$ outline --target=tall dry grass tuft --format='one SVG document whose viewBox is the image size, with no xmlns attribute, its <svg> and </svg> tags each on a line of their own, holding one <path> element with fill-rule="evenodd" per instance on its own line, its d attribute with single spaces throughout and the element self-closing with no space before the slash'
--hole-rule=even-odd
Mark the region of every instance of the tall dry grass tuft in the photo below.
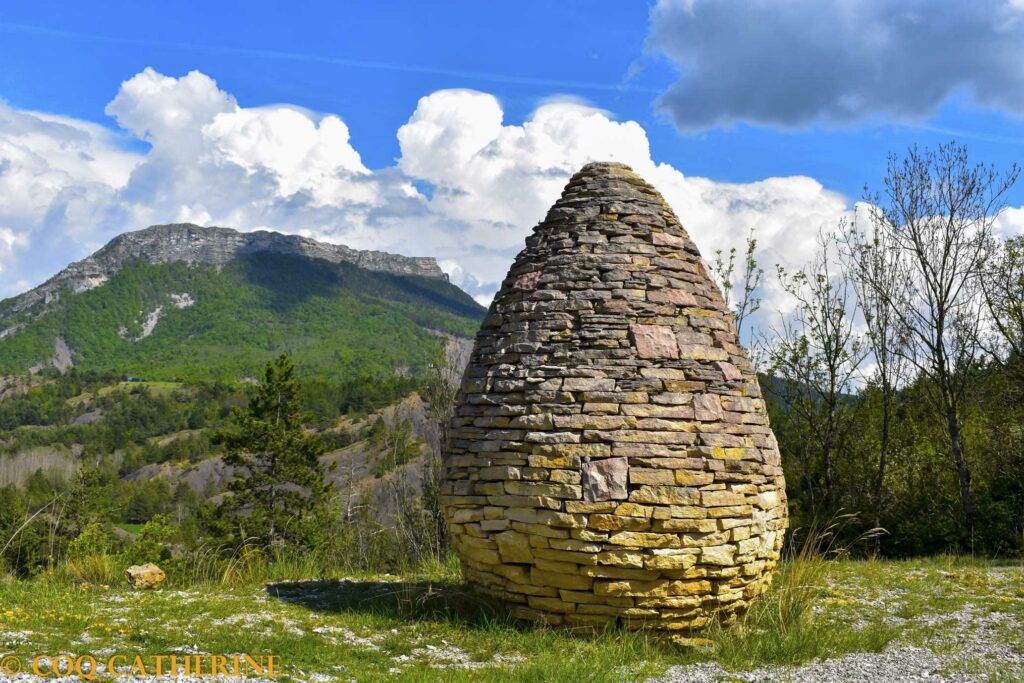
<svg viewBox="0 0 1024 683">
<path fill-rule="evenodd" d="M 219 585 L 229 587 L 238 587 L 252 585 L 265 575 L 268 563 L 267 554 L 260 548 L 251 544 L 245 544 L 228 558 L 221 572 Z"/>
<path fill-rule="evenodd" d="M 874 528 L 862 533 L 850 541 L 842 541 L 843 531 L 857 522 L 857 514 L 839 514 L 823 525 L 813 524 L 808 528 L 806 535 L 796 552 L 785 562 L 775 590 L 776 597 L 775 601 L 766 601 L 769 606 L 774 602 L 772 620 L 783 630 L 792 628 L 808 616 L 817 598 L 827 585 L 827 581 L 837 561 L 848 558 L 852 549 L 856 546 L 876 538 L 886 532 L 880 528 Z"/>
<path fill-rule="evenodd" d="M 182 569 L 181 585 L 207 585 L 229 587 L 241 587 L 277 581 L 319 579 L 331 573 L 334 568 L 328 557 L 317 551 L 298 551 L 285 548 L 265 549 L 249 541 L 234 549 L 225 546 L 203 546 L 191 554 L 189 564 Z"/>
<path fill-rule="evenodd" d="M 751 662 L 774 664 L 794 664 L 850 649 L 849 639 L 857 639 L 856 649 L 877 651 L 888 643 L 893 634 L 890 628 L 880 624 L 870 626 L 859 631 L 830 624 L 824 624 L 815 619 L 814 607 L 829 587 L 829 580 L 838 562 L 849 557 L 852 548 L 885 533 L 883 529 L 872 529 L 849 540 L 843 532 L 857 521 L 857 515 L 839 514 L 823 524 L 812 524 L 806 531 L 802 540 L 793 552 L 781 562 L 773 586 L 730 629 L 718 624 L 710 626 L 707 635 L 714 643 L 718 659 L 726 666 L 750 666 Z"/>
<path fill-rule="evenodd" d="M 122 556 L 103 552 L 95 552 L 87 554 L 74 556 L 69 556 L 59 567 L 56 572 L 56 579 L 79 584 L 114 585 L 123 581 L 127 564 Z"/>
<path fill-rule="evenodd" d="M 245 543 L 229 552 L 226 546 L 202 546 L 191 554 L 190 561 L 183 571 L 185 585 L 206 585 L 230 587 L 237 587 L 251 584 L 266 573 L 267 559 L 265 553 L 258 547 L 250 543 Z"/>
<path fill-rule="evenodd" d="M 218 583 L 222 574 L 224 562 L 221 553 L 221 548 L 204 544 L 189 555 L 187 564 L 183 566 L 181 574 L 183 585 L 212 585 Z M 173 572 L 168 575 L 171 582 L 177 583 L 178 576 Z"/>
</svg>

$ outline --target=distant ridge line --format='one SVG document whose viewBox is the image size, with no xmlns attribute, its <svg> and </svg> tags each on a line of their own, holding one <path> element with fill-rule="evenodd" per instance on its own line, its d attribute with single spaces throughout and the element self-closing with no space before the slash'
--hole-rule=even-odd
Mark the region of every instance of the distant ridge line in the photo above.
<svg viewBox="0 0 1024 683">
<path fill-rule="evenodd" d="M 196 262 L 219 266 L 250 254 L 265 252 L 289 254 L 321 259 L 334 263 L 349 263 L 367 270 L 405 276 L 415 276 L 449 281 L 433 257 L 410 257 L 373 250 L 357 250 L 344 245 L 321 242 L 307 237 L 264 230 L 246 232 L 224 227 L 205 227 L 189 223 L 177 223 L 152 226 L 118 235 L 89 257 L 73 263 L 39 286 L 6 301 L 0 316 L 16 314 L 39 303 L 47 303 L 65 289 L 80 292 L 102 284 L 130 261 L 140 259 L 150 263 Z"/>
</svg>

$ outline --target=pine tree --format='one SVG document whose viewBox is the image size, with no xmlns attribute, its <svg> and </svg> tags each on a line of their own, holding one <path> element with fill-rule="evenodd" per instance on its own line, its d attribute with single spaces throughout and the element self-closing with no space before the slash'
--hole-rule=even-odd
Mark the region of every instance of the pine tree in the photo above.
<svg viewBox="0 0 1024 683">
<path fill-rule="evenodd" d="M 294 365 L 287 355 L 283 354 L 266 365 L 264 378 L 246 409 L 236 409 L 234 415 L 235 430 L 224 438 L 228 450 L 223 461 L 236 469 L 236 478 L 227 486 L 232 495 L 224 503 L 224 510 L 241 540 L 271 548 L 284 544 L 309 548 L 316 543 L 317 518 L 322 513 L 329 489 L 324 468 L 318 458 L 326 449 L 321 437 L 304 430 L 300 399 L 300 384 L 294 377 Z"/>
</svg>

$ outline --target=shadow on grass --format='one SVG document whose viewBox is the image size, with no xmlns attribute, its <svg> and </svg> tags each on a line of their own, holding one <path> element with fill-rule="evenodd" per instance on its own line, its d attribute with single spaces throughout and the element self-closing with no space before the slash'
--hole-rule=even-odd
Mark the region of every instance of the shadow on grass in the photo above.
<svg viewBox="0 0 1024 683">
<path fill-rule="evenodd" d="M 440 671 L 435 664 L 422 664 L 419 669 L 409 669 L 394 678 L 412 681 L 446 681 L 472 683 L 504 683 L 511 680 L 533 683 L 620 683 L 625 677 L 643 681 L 665 671 L 667 653 L 647 633 L 614 631 L 597 634 L 581 633 L 517 621 L 501 606 L 459 582 L 414 579 L 403 581 L 323 581 L 281 582 L 267 586 L 267 594 L 273 598 L 327 615 L 363 615 L 394 621 L 425 624 L 434 641 L 443 636 L 443 647 L 453 646 L 469 653 L 474 664 L 464 669 L 450 667 Z M 392 656 L 409 655 L 409 633 L 390 629 L 395 635 L 393 641 L 384 641 L 381 646 Z"/>
<path fill-rule="evenodd" d="M 484 667 L 459 671 L 448 669 L 439 679 L 436 671 L 419 677 L 411 672 L 401 680 L 441 680 L 503 683 L 509 680 L 529 681 L 533 683 L 619 683 L 627 670 L 639 681 L 663 672 L 672 651 L 648 632 L 611 629 L 599 631 L 556 628 L 515 619 L 505 607 L 462 583 L 446 581 L 414 580 L 389 582 L 340 580 L 284 582 L 267 585 L 268 596 L 323 614 L 342 615 L 360 614 L 390 620 L 452 626 L 457 633 L 449 633 L 452 642 L 474 653 L 475 661 L 485 662 Z"/>
<path fill-rule="evenodd" d="M 331 613 L 357 613 L 419 621 L 445 621 L 465 627 L 492 628 L 496 625 L 520 626 L 499 603 L 476 592 L 466 585 L 432 581 L 375 581 L 320 580 L 272 583 L 265 589 L 271 597 L 318 612 Z"/>
</svg>

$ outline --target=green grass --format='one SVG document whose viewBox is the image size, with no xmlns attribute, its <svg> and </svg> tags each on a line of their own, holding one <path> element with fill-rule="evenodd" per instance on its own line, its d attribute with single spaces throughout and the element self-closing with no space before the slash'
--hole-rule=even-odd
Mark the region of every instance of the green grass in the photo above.
<svg viewBox="0 0 1024 683">
<path fill-rule="evenodd" d="M 740 625 L 707 631 L 714 649 L 679 647 L 645 634 L 614 631 L 590 636 L 513 623 L 502 610 L 463 587 L 453 563 L 439 564 L 407 576 L 331 576 L 305 582 L 313 570 L 299 561 L 277 567 L 243 561 L 232 576 L 211 572 L 205 585 L 184 586 L 198 577 L 172 577 L 165 588 L 136 594 L 123 586 L 76 586 L 48 579 L 0 582 L 0 649 L 26 657 L 39 652 L 95 652 L 152 655 L 182 653 L 277 655 L 283 666 L 283 680 L 308 681 L 314 673 L 319 681 L 605 681 L 642 680 L 672 667 L 710 661 L 732 671 L 777 665 L 798 665 L 812 660 L 914 644 L 954 654 L 957 645 L 947 643 L 956 626 L 942 618 L 970 606 L 978 613 L 1008 616 L 992 638 L 1004 639 L 1008 648 L 1021 648 L 1021 624 L 1024 620 L 1024 572 L 957 557 L 905 562 L 847 561 L 825 563 L 824 572 L 809 577 L 808 568 L 785 563 L 774 587 Z M 802 607 L 794 608 L 791 591 L 803 581 L 811 586 L 799 596 Z M 891 619 L 906 610 L 928 619 Z M 996 665 L 983 661 L 972 664 L 987 672 Z M 799 618 L 779 618 L 797 608 Z M 951 661 L 951 670 L 967 665 Z"/>
</svg>

